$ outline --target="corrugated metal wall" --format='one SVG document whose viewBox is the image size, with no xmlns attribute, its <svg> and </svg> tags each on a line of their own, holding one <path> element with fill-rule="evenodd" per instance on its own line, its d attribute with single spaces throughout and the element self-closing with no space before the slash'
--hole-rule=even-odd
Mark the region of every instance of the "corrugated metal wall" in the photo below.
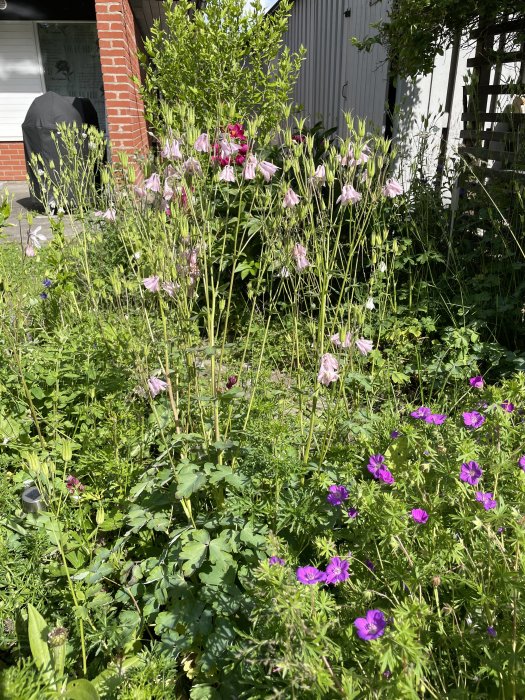
<svg viewBox="0 0 525 700">
<path fill-rule="evenodd" d="M 376 47 L 369 53 L 360 52 L 349 43 L 353 36 L 362 39 L 371 34 L 370 24 L 385 17 L 390 0 L 295 0 L 285 41 L 292 50 L 297 50 L 302 43 L 307 49 L 307 56 L 294 92 L 294 102 L 303 106 L 303 114 L 309 117 L 310 126 L 322 118 L 325 127 L 337 126 L 340 134 L 345 135 L 344 111 L 350 111 L 356 116 L 365 117 L 380 127 L 384 126 L 387 89 L 387 75 L 386 56 L 382 47 Z"/>
<path fill-rule="evenodd" d="M 284 42 L 293 50 L 297 50 L 302 44 L 307 50 L 306 59 L 303 63 L 299 79 L 294 89 L 294 102 L 303 107 L 302 114 L 308 117 L 310 127 L 321 118 L 326 127 L 339 126 L 340 118 L 343 65 L 344 47 L 344 10 L 348 0 L 295 0 Z"/>
</svg>

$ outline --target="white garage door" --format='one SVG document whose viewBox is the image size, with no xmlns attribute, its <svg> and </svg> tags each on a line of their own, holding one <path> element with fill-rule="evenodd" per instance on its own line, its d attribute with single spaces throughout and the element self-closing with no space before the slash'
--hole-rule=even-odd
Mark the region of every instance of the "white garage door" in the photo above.
<svg viewBox="0 0 525 700">
<path fill-rule="evenodd" d="M 29 107 L 34 99 L 45 91 L 41 63 L 39 56 L 35 24 L 31 22 L 14 22 L 0 21 L 0 141 L 22 141 L 21 125 Z"/>
</svg>

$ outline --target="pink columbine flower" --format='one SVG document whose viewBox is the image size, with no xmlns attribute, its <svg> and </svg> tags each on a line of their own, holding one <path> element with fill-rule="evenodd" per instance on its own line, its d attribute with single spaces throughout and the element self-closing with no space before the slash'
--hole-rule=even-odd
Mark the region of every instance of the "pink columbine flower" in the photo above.
<svg viewBox="0 0 525 700">
<path fill-rule="evenodd" d="M 335 357 L 329 353 L 327 353 L 322 356 L 318 377 L 317 376 L 318 382 L 326 386 L 338 380 L 339 378 L 337 371 L 339 367 L 339 363 Z"/>
<path fill-rule="evenodd" d="M 367 162 L 370 156 L 370 150 L 368 146 L 364 145 L 359 156 L 356 159 L 355 155 L 354 148 L 351 144 L 347 150 L 346 155 L 340 158 L 341 165 L 345 166 L 352 167 L 363 164 Z"/>
<path fill-rule="evenodd" d="M 167 140 L 161 152 L 161 156 L 164 158 L 168 158 L 181 159 L 182 155 L 180 149 L 180 142 L 175 139 Z"/>
<path fill-rule="evenodd" d="M 145 180 L 144 185 L 144 190 L 150 190 L 157 193 L 160 192 L 161 184 L 160 177 L 157 173 L 153 173 L 149 178 Z"/>
<path fill-rule="evenodd" d="M 341 195 L 337 198 L 336 203 L 339 203 L 343 206 L 349 204 L 354 204 L 360 201 L 362 197 L 361 193 L 357 192 L 352 185 L 344 185 L 341 192 Z"/>
<path fill-rule="evenodd" d="M 198 250 L 195 248 L 191 248 L 186 251 L 185 255 L 187 263 L 190 285 L 193 285 L 197 279 L 200 275 L 200 269 L 198 263 Z"/>
<path fill-rule="evenodd" d="M 429 515 L 425 510 L 419 508 L 411 510 L 411 516 L 416 523 L 420 524 L 424 524 L 428 521 Z"/>
<path fill-rule="evenodd" d="M 29 258 L 34 258 L 36 254 L 35 248 L 42 248 L 42 242 L 46 240 L 46 238 L 43 233 L 40 233 L 42 226 L 37 226 L 34 231 L 29 231 L 27 235 L 27 243 L 26 247 L 24 251 L 25 256 Z"/>
<path fill-rule="evenodd" d="M 401 184 L 397 180 L 393 179 L 389 179 L 384 186 L 382 190 L 382 194 L 386 197 L 393 198 L 402 194 L 403 194 L 403 188 Z"/>
<path fill-rule="evenodd" d="M 166 281 L 162 283 L 162 288 L 165 293 L 169 296 L 173 298 L 175 296 L 175 292 L 180 288 L 180 285 L 171 281 Z"/>
<path fill-rule="evenodd" d="M 207 133 L 201 133 L 194 143 L 194 149 L 198 152 L 204 153 L 208 153 L 210 149 L 209 137 Z"/>
<path fill-rule="evenodd" d="M 183 162 L 183 168 L 185 173 L 191 175 L 202 175 L 202 169 L 199 161 L 192 157 Z"/>
<path fill-rule="evenodd" d="M 250 155 L 246 160 L 243 171 L 243 178 L 246 180 L 251 180 L 255 179 L 256 175 L 256 168 L 258 161 L 255 155 Z"/>
<path fill-rule="evenodd" d="M 158 276 L 151 276 L 143 279 L 143 284 L 146 289 L 151 293 L 155 293 L 160 291 L 160 280 Z"/>
<path fill-rule="evenodd" d="M 320 163 L 317 167 L 312 177 L 311 176 L 311 181 L 314 186 L 324 185 L 326 181 L 326 169 L 324 165 Z"/>
<path fill-rule="evenodd" d="M 167 180 L 166 180 L 164 184 L 163 195 L 163 199 L 167 202 L 168 202 L 173 198 L 174 192 L 174 191 L 170 186 Z"/>
<path fill-rule="evenodd" d="M 270 162 L 266 161 L 262 161 L 258 163 L 258 168 L 267 183 L 268 183 L 279 169 L 279 167 Z"/>
<path fill-rule="evenodd" d="M 81 483 L 79 479 L 72 475 L 70 475 L 66 478 L 65 483 L 66 487 L 71 494 L 76 494 L 81 493 L 85 490 L 85 486 Z"/>
<path fill-rule="evenodd" d="M 105 211 L 99 211 L 101 210 L 95 212 L 95 216 L 111 221 L 115 221 L 116 219 L 116 212 L 113 208 L 109 208 Z"/>
<path fill-rule="evenodd" d="M 364 356 L 371 352 L 373 348 L 373 343 L 371 340 L 367 340 L 363 338 L 361 338 L 355 341 L 355 345 L 359 352 Z"/>
<path fill-rule="evenodd" d="M 295 260 L 297 269 L 299 272 L 311 265 L 306 256 L 306 250 L 304 246 L 296 242 L 292 251 L 292 254 Z"/>
<path fill-rule="evenodd" d="M 221 171 L 218 178 L 220 181 L 229 182 L 235 182 L 235 175 L 234 171 L 233 166 L 227 164 Z"/>
<path fill-rule="evenodd" d="M 289 188 L 284 196 L 283 205 L 284 208 L 292 208 L 296 206 L 300 201 L 300 197 L 294 192 L 292 188 Z"/>
<path fill-rule="evenodd" d="M 220 151 L 220 159 L 226 159 L 235 154 L 240 150 L 240 145 L 237 144 L 226 139 L 221 139 L 219 143 Z"/>
<path fill-rule="evenodd" d="M 482 376 L 478 375 L 469 379 L 469 384 L 474 388 L 479 389 L 483 389 L 484 387 L 484 381 Z"/>
<path fill-rule="evenodd" d="M 151 376 L 148 380 L 148 388 L 153 399 L 161 392 L 167 389 L 168 384 L 164 381 L 155 376 Z"/>
<path fill-rule="evenodd" d="M 352 342 L 352 335 L 350 332 L 346 332 L 344 341 L 341 341 L 339 331 L 330 337 L 331 342 L 337 347 L 346 349 L 349 348 Z"/>
</svg>

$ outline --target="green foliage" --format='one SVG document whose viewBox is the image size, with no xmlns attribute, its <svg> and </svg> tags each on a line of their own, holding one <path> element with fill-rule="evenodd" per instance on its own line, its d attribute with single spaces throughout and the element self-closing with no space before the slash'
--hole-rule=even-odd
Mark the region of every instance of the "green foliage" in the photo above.
<svg viewBox="0 0 525 700">
<path fill-rule="evenodd" d="M 260 0 L 248 10 L 244 0 L 208 0 L 202 8 L 196 9 L 193 0 L 185 0 L 175 3 L 170 0 L 164 4 L 165 18 L 162 28 L 158 20 L 145 42 L 143 64 L 145 74 L 142 91 L 148 118 L 156 129 L 165 130 L 167 126 L 174 126 L 177 130 L 187 125 L 178 122 L 166 125 L 164 105 L 174 107 L 180 104 L 191 104 L 195 112 L 197 125 L 200 130 L 207 128 L 210 118 L 214 124 L 218 116 L 239 122 L 257 116 L 261 134 L 273 133 L 283 117 L 283 110 L 288 103 L 305 52 L 293 53 L 282 44 L 291 4 L 288 0 L 281 2 L 276 12 L 271 15 L 264 14 Z M 226 105 L 229 110 L 227 117 L 222 111 Z"/>
<path fill-rule="evenodd" d="M 521 466 L 525 385 L 519 367 L 519 332 L 502 334 L 507 316 L 478 304 L 482 281 L 471 290 L 468 266 L 478 253 L 473 242 L 455 245 L 455 224 L 430 183 L 417 180 L 409 193 L 391 198 L 384 191 L 389 165 L 389 143 L 349 120 L 349 138 L 343 143 L 317 125 L 311 132 L 284 130 L 270 152 L 251 121 L 248 155 L 279 164 L 274 176 L 245 178 L 243 166 L 231 163 L 233 181 L 224 180 L 212 153 L 195 153 L 196 116 L 183 104 L 171 116 L 187 126 L 178 133 L 183 159 L 148 160 L 146 175 L 159 172 L 160 191 L 133 189 L 135 179 L 124 158 L 115 171 L 104 170 L 104 190 L 75 188 L 83 200 L 72 240 L 62 236 L 63 214 L 56 217 L 54 241 L 29 261 L 15 248 L 1 247 L 0 386 L 0 596 L 3 697 L 25 700 L 58 696 L 79 700 L 270 698 L 522 697 L 523 693 L 523 521 L 525 478 Z M 326 567 L 335 556 L 350 563 L 350 577 L 329 585 L 304 585 L 297 578 L 298 566 Z M 378 608 L 388 621 L 383 635 L 370 642 L 357 637 L 353 621 Z M 396 481 L 389 486 L 373 478 L 366 465 L 369 455 L 382 453 Z M 43 509 L 31 515 L 22 511 L 19 494 L 28 482 L 39 490 Z M 458 479 L 461 463 L 477 460 L 485 473 L 476 488 Z M 499 265 L 501 231 L 494 216 L 491 249 L 482 255 L 486 270 Z M 409 414 L 421 404 L 449 416 L 441 426 L 414 419 Z M 322 356 L 337 359 L 337 375 L 323 385 L 318 378 Z M 480 410 L 487 420 L 479 430 L 466 430 L 461 413 Z M 327 502 L 330 485 L 345 485 L 349 497 L 338 507 Z M 505 282 L 505 292 L 515 305 L 520 292 L 518 273 Z M 474 493 L 493 492 L 498 507 L 486 511 Z M 236 139 L 219 123 L 210 127 L 210 138 Z M 488 385 L 481 391 L 470 387 L 468 378 L 482 372 Z M 410 515 L 416 507 L 428 511 L 428 523 L 418 525 Z M 114 209 L 115 215 L 104 219 L 90 212 L 91 197 L 100 211 Z M 362 195 L 360 201 L 342 202 L 350 184 Z M 297 265 L 301 245 L 308 264 Z M 180 164 L 198 158 L 190 172 Z M 290 189 L 299 196 L 290 207 Z"/>
<path fill-rule="evenodd" d="M 511 0 L 396 0 L 389 12 L 388 21 L 374 26 L 379 32 L 376 36 L 355 44 L 367 50 L 375 43 L 382 42 L 387 49 L 393 73 L 403 76 L 415 76 L 432 72 L 436 55 L 443 55 L 444 51 L 451 46 L 455 39 L 460 39 L 461 35 L 477 27 L 479 20 L 486 24 L 520 11 L 515 1 Z"/>
</svg>

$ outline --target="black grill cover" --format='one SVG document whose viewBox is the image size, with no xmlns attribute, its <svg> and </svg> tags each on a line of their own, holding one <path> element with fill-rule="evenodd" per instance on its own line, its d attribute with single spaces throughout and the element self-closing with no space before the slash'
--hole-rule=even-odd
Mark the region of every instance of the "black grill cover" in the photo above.
<svg viewBox="0 0 525 700">
<path fill-rule="evenodd" d="M 53 173 L 56 182 L 59 182 L 60 175 L 59 166 L 59 156 L 60 140 L 58 124 L 62 123 L 71 124 L 77 124 L 80 130 L 83 123 L 98 127 L 98 120 L 95 108 L 89 99 L 85 98 L 61 96 L 52 91 L 48 91 L 34 100 L 27 113 L 22 127 L 26 166 L 33 192 L 38 199 L 42 200 L 42 194 L 31 165 L 31 157 L 33 153 L 41 156 L 48 171 L 51 160 L 55 166 Z M 87 138 L 79 141 L 79 151 L 87 155 Z M 52 136 L 53 132 L 57 138 L 57 144 L 53 141 Z M 50 192 L 47 199 L 53 199 Z M 68 200 L 73 199 L 68 192 Z"/>
</svg>

